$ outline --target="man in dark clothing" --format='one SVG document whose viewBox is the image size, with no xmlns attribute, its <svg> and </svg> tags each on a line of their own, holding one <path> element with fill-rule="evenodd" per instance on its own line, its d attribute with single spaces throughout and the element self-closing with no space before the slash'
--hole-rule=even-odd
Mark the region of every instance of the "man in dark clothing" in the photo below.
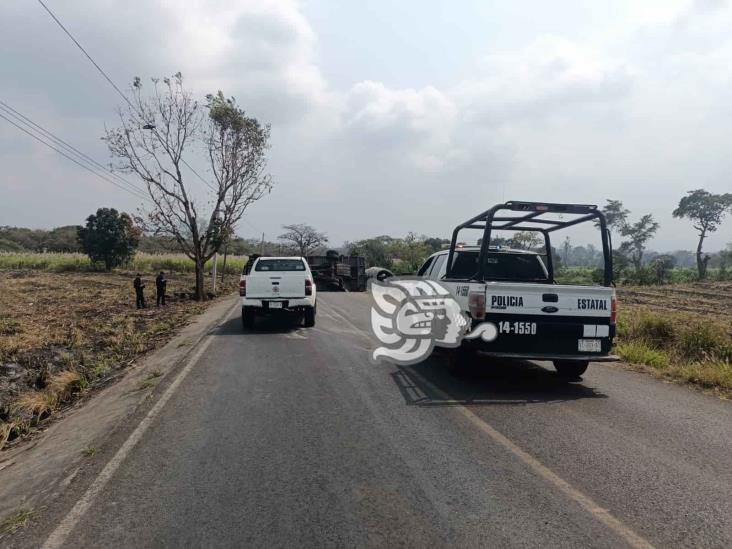
<svg viewBox="0 0 732 549">
<path fill-rule="evenodd" d="M 165 305 L 165 296 L 167 281 L 164 276 L 164 272 L 161 271 L 157 276 L 155 280 L 156 286 L 156 306 Z"/>
<path fill-rule="evenodd" d="M 138 273 L 135 278 L 133 284 L 135 290 L 136 296 L 136 305 L 138 309 L 146 308 L 145 307 L 144 293 L 143 291 L 145 286 L 142 282 L 140 273 Z"/>
</svg>

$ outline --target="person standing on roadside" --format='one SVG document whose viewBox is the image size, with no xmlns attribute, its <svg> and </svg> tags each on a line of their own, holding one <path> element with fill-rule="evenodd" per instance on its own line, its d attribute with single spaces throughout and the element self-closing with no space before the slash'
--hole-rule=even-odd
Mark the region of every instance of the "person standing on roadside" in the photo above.
<svg viewBox="0 0 732 549">
<path fill-rule="evenodd" d="M 156 286 L 156 306 L 165 305 L 165 294 L 167 285 L 167 281 L 165 278 L 164 272 L 161 271 L 157 276 L 155 280 Z"/>
<path fill-rule="evenodd" d="M 138 272 L 133 283 L 136 295 L 136 305 L 138 309 L 145 308 L 144 291 L 145 285 L 142 283 L 141 276 Z"/>
</svg>

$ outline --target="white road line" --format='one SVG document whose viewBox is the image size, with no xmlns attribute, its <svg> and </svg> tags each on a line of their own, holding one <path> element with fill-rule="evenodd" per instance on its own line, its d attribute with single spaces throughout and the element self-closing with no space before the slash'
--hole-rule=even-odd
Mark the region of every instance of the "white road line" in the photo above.
<svg viewBox="0 0 732 549">
<path fill-rule="evenodd" d="M 589 497 L 566 481 L 485 421 L 465 406 L 461 405 L 450 408 L 461 413 L 468 421 L 502 447 L 523 462 L 527 467 L 576 503 L 596 519 L 626 541 L 631 547 L 639 549 L 653 549 L 653 545 L 634 531 Z M 404 367 L 412 375 L 442 399 L 451 399 L 452 397 L 427 380 L 412 367 Z M 364 338 L 368 338 L 346 315 L 342 314 L 329 304 L 328 306 L 334 313 L 361 333 Z"/>
<path fill-rule="evenodd" d="M 71 532 L 92 504 L 97 495 L 101 492 L 130 453 L 143 436 L 169 400 L 214 339 L 214 335 L 207 335 L 199 347 L 160 398 L 150 410 L 99 474 L 87 490 L 70 511 L 52 532 L 43 544 L 42 549 L 56 549 L 63 545 Z M 234 309 L 239 307 L 238 300 L 236 306 L 231 308 L 224 317 L 224 321 L 229 319 Z"/>
</svg>

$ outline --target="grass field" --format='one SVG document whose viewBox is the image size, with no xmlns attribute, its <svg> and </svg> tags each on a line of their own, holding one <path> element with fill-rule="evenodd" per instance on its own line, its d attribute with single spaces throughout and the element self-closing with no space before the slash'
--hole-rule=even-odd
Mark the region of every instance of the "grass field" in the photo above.
<svg viewBox="0 0 732 549">
<path fill-rule="evenodd" d="M 700 283 L 618 288 L 620 308 L 616 352 L 627 362 L 664 379 L 689 383 L 712 390 L 725 397 L 732 397 L 732 282 Z"/>
<path fill-rule="evenodd" d="M 147 276 L 146 297 L 151 308 L 136 310 L 131 272 L 94 273 L 90 272 L 61 273 L 37 270 L 13 270 L 0 273 L 0 447 L 31 432 L 90 388 L 115 377 L 143 354 L 160 346 L 195 315 L 204 310 L 208 304 L 185 300 L 172 301 L 164 308 L 155 308 L 152 276 Z M 193 274 L 168 274 L 168 294 L 189 291 L 194 284 Z M 230 275 L 221 293 L 231 293 L 238 285 L 238 276 Z M 165 268 L 156 263 L 152 271 Z"/>
<path fill-rule="evenodd" d="M 95 272 L 103 270 L 102 266 L 95 264 L 84 254 L 68 253 L 0 253 L 0 270 L 40 270 L 54 272 Z M 155 254 L 137 253 L 132 261 L 119 269 L 145 273 L 151 273 L 161 271 L 183 273 L 189 273 L 194 271 L 194 263 L 183 254 Z M 226 262 L 226 273 L 231 274 L 240 274 L 247 260 L 247 256 L 228 256 Z M 223 256 L 219 256 L 218 265 L 219 273 L 223 268 Z M 211 260 L 206 266 L 208 271 L 212 268 Z"/>
</svg>

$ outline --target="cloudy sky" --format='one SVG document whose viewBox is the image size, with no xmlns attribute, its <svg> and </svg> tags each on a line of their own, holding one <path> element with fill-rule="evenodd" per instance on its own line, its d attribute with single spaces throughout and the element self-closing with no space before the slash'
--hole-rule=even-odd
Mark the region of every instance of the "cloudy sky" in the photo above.
<svg viewBox="0 0 732 549">
<path fill-rule="evenodd" d="M 596 203 L 612 198 L 622 200 L 636 218 L 650 211 L 662 225 L 651 247 L 662 251 L 695 246 L 695 236 L 688 223 L 672 219 L 671 212 L 684 192 L 701 187 L 714 192 L 732 192 L 732 6 L 721 0 L 528 1 L 374 0 L 367 2 L 324 0 L 45 0 L 48 5 L 120 87 L 128 88 L 133 76 L 148 77 L 183 72 L 187 86 L 200 96 L 220 89 L 236 98 L 248 113 L 272 124 L 270 167 L 275 183 L 273 193 L 252 207 L 238 231 L 242 236 L 275 238 L 283 223 L 307 222 L 328 233 L 334 243 L 381 234 L 403 235 L 408 231 L 446 237 L 454 225 L 504 199 Z M 119 97 L 35 1 L 5 0 L 0 5 L 0 99 L 105 164 L 110 157 L 100 139 L 105 125 L 114 125 Z M 140 201 L 70 163 L 0 119 L 0 225 L 47 227 L 77 223 L 101 205 L 134 212 Z M 732 240 L 732 218 L 708 241 L 708 249 L 717 249 Z M 200 151 L 191 151 L 188 161 L 203 175 L 207 167 Z M 205 187 L 191 175 L 190 183 L 203 199 Z"/>
</svg>

